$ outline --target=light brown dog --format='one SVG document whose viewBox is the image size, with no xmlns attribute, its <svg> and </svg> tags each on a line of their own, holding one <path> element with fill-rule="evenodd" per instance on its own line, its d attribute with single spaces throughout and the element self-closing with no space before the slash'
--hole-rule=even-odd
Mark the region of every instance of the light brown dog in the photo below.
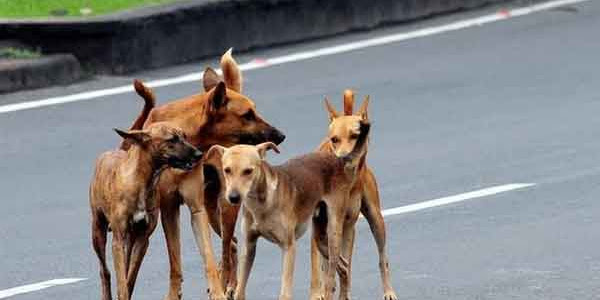
<svg viewBox="0 0 600 300">
<path fill-rule="evenodd" d="M 168 166 L 186 170 L 192 169 L 194 163 L 200 160 L 202 153 L 184 140 L 184 136 L 181 131 L 157 122 L 145 130 L 137 130 L 126 132 L 115 129 L 117 133 L 130 143 L 128 151 L 118 150 L 103 153 L 97 160 L 95 172 L 90 187 L 90 198 L 93 246 L 99 260 L 102 291 L 102 300 L 112 300 L 111 291 L 110 276 L 105 257 L 107 233 L 109 229 L 113 232 L 112 248 L 117 282 L 118 300 L 130 299 L 140 267 L 148 246 L 150 236 L 156 227 L 158 216 L 158 203 L 153 195 L 155 187 L 163 170 Z"/>
<path fill-rule="evenodd" d="M 398 300 L 391 283 L 389 264 L 386 251 L 386 235 L 384 219 L 381 213 L 381 207 L 376 179 L 372 171 L 366 163 L 367 145 L 365 151 L 361 153 L 358 169 L 358 178 L 352 187 L 345 211 L 343 230 L 342 258 L 347 261 L 347 275 L 340 277 L 340 299 L 344 300 L 351 299 L 350 293 L 351 287 L 351 267 L 356 223 L 360 212 L 367 219 L 378 248 L 380 273 L 383 286 L 385 300 Z M 356 114 L 353 113 L 354 99 L 354 91 L 346 90 L 344 94 L 344 114 L 338 113 L 328 100 L 324 100 L 328 111 L 330 120 L 328 136 L 319 146 L 318 151 L 334 154 L 338 157 L 343 157 L 353 150 L 358 141 L 360 124 L 369 122 L 368 113 L 369 98 L 367 96 Z M 320 289 L 320 273 L 323 269 L 318 262 L 321 258 L 319 252 L 326 255 L 327 243 L 327 236 L 325 231 L 327 219 L 321 214 L 317 213 L 313 223 L 313 231 L 314 237 L 311 243 L 312 270 L 311 285 L 311 299 L 320 299 L 323 293 Z"/>
<path fill-rule="evenodd" d="M 270 166 L 265 160 L 266 151 L 272 149 L 279 152 L 274 143 L 264 143 L 257 146 L 239 145 L 228 148 L 213 146 L 207 153 L 207 158 L 214 157 L 221 158 L 225 182 L 225 196 L 234 205 L 242 205 L 243 215 L 242 228 L 244 244 L 238 275 L 238 285 L 234 296 L 235 300 L 245 300 L 245 288 L 254 259 L 257 239 L 263 237 L 281 247 L 283 254 L 283 271 L 279 300 L 292 300 L 292 288 L 295 256 L 296 252 L 296 240 L 304 233 L 317 205 L 322 201 L 328 216 L 327 231 L 329 242 L 328 256 L 331 269 L 325 284 L 325 299 L 332 299 L 336 269 L 340 252 L 340 224 L 346 208 L 346 200 L 357 176 L 355 171 L 367 137 L 370 125 L 365 122 L 360 124 L 357 142 L 353 150 L 341 158 L 327 152 L 313 153 L 293 159 L 280 166 Z"/>
<path fill-rule="evenodd" d="M 190 210 L 193 233 L 205 265 L 205 271 L 211 300 L 221 300 L 226 299 L 224 285 L 231 293 L 235 285 L 236 254 L 233 235 L 239 208 L 219 200 L 221 185 L 221 175 L 216 171 L 220 166 L 220 161 L 212 165 L 198 166 L 187 172 L 169 170 L 165 171 L 158 184 L 158 194 L 160 201 L 161 220 L 166 239 L 170 265 L 170 283 L 166 300 L 174 300 L 181 299 L 182 276 L 179 221 L 180 204 L 186 204 Z M 217 144 L 229 147 L 236 144 L 256 144 L 269 141 L 279 144 L 286 138 L 281 132 L 267 123 L 257 111 L 254 102 L 242 94 L 242 76 L 238 66 L 231 54 L 231 49 L 221 57 L 222 78 L 213 70 L 208 67 L 204 73 L 203 82 L 205 93 L 174 101 L 151 109 L 154 97 L 151 91 L 140 83 L 136 84 L 136 91 L 146 100 L 146 106 L 134 123 L 131 129 L 147 128 L 156 122 L 164 122 L 180 128 L 185 132 L 188 141 L 203 150 Z M 211 244 L 211 233 L 208 223 L 221 236 L 223 245 L 222 272 L 220 277 Z M 125 150 L 129 144 L 125 142 L 121 145 Z"/>
</svg>

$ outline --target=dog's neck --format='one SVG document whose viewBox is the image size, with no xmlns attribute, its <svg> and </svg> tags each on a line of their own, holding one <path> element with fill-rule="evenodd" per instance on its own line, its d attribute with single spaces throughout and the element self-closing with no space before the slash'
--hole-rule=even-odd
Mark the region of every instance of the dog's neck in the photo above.
<svg viewBox="0 0 600 300">
<path fill-rule="evenodd" d="M 148 203 L 153 197 L 155 187 L 163 170 L 167 169 L 167 165 L 159 162 L 159 160 L 149 153 L 148 149 L 145 149 L 138 145 L 132 145 L 130 149 L 127 152 L 127 161 L 120 167 L 121 178 L 125 178 L 130 181 L 135 190 L 135 194 L 137 194 L 137 208 L 141 211 L 146 211 L 150 203 Z"/>
<path fill-rule="evenodd" d="M 276 172 L 265 162 L 263 162 L 259 169 L 260 169 L 260 174 L 253 183 L 250 197 L 247 200 L 246 207 L 255 214 L 259 210 L 263 213 L 267 213 L 277 206 L 276 202 L 278 199 L 275 194 L 277 190 L 278 180 Z"/>
</svg>

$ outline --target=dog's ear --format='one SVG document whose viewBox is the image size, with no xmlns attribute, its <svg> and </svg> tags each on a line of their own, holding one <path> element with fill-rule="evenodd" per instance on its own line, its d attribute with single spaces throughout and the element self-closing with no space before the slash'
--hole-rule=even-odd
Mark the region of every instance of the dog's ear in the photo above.
<svg viewBox="0 0 600 300">
<path fill-rule="evenodd" d="M 208 96 L 210 97 L 209 102 L 210 109 L 208 109 L 212 112 L 216 112 L 221 108 L 226 105 L 227 100 L 226 93 L 226 87 L 224 82 L 220 80 L 217 84 L 212 91 L 212 93 Z"/>
<path fill-rule="evenodd" d="M 276 153 L 280 153 L 280 151 L 276 145 L 272 142 L 263 142 L 265 143 L 258 144 L 256 147 L 261 158 L 264 159 L 265 159 L 266 155 L 266 153 L 268 150 L 272 150 L 276 152 Z"/>
<path fill-rule="evenodd" d="M 329 115 L 329 119 L 331 123 L 331 121 L 339 116 L 339 114 L 332 105 L 329 101 L 328 98 L 325 98 L 324 103 Z"/>
<path fill-rule="evenodd" d="M 343 103 L 344 105 L 344 115 L 349 116 L 353 114 L 354 98 L 354 92 L 348 89 L 344 91 Z"/>
<path fill-rule="evenodd" d="M 204 163 L 212 164 L 213 165 L 219 166 L 221 165 L 220 161 L 224 152 L 226 148 L 220 145 L 213 145 L 205 154 L 203 158 Z"/>
<path fill-rule="evenodd" d="M 242 75 L 238 65 L 234 58 L 233 59 L 232 52 L 233 48 L 230 48 L 222 57 L 220 62 L 223 75 L 226 85 L 226 87 L 239 93 L 243 92 L 242 91 Z"/>
<path fill-rule="evenodd" d="M 145 132 L 141 130 L 136 130 L 124 131 L 114 127 L 114 131 L 120 136 L 125 139 L 131 140 L 132 141 L 141 145 L 148 143 L 151 139 L 150 135 Z"/>
<path fill-rule="evenodd" d="M 364 120 L 368 120 L 368 106 L 370 101 L 370 97 L 367 95 L 363 101 L 356 115 L 359 116 Z"/>
<path fill-rule="evenodd" d="M 209 67 L 207 67 L 204 72 L 203 75 L 203 83 L 204 91 L 207 92 L 209 91 L 217 85 L 221 80 L 220 76 L 219 76 L 215 70 Z"/>
</svg>

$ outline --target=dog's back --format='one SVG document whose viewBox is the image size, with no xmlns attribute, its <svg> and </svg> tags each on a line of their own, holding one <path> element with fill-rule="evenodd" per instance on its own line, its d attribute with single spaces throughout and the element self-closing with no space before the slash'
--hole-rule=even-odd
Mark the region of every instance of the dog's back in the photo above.
<svg viewBox="0 0 600 300">
<path fill-rule="evenodd" d="M 283 164 L 272 168 L 287 178 L 300 192 L 305 193 L 325 194 L 332 188 L 333 178 L 340 175 L 344 170 L 344 162 L 331 153 L 323 152 L 313 153 L 300 156 L 289 160 Z"/>
</svg>

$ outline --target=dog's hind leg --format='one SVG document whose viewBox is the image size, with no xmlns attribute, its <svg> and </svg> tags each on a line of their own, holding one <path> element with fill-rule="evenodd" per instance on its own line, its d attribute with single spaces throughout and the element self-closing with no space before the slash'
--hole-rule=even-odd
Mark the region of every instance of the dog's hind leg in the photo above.
<svg viewBox="0 0 600 300">
<path fill-rule="evenodd" d="M 106 263 L 106 250 L 108 223 L 101 217 L 94 215 L 92 217 L 92 235 L 93 247 L 95 251 L 99 261 L 102 296 L 102 300 L 112 300 L 111 290 L 110 273 Z"/>
<path fill-rule="evenodd" d="M 361 206 L 361 212 L 368 222 L 377 246 L 379 257 L 379 262 L 380 274 L 384 291 L 384 300 L 396 300 L 398 299 L 394 290 L 391 284 L 391 279 L 389 263 L 386 248 L 386 235 L 385 224 L 381 209 L 380 200 L 377 185 L 375 178 L 371 170 L 369 170 L 363 178 L 365 181 Z"/>
<path fill-rule="evenodd" d="M 149 239 L 157 224 L 157 216 L 150 219 L 151 223 L 146 225 L 146 227 L 143 232 L 137 233 L 134 239 L 131 251 L 127 278 L 128 280 L 128 284 L 129 294 L 133 296 L 133 292 L 138 273 L 147 250 L 149 243 Z"/>
<path fill-rule="evenodd" d="M 169 284 L 169 290 L 165 300 L 180 300 L 182 295 L 182 284 L 183 280 L 181 262 L 180 237 L 180 228 L 179 224 L 180 210 L 180 204 L 175 201 L 161 201 L 161 209 L 160 214 L 162 226 L 164 232 L 167 245 L 170 269 Z"/>
</svg>

